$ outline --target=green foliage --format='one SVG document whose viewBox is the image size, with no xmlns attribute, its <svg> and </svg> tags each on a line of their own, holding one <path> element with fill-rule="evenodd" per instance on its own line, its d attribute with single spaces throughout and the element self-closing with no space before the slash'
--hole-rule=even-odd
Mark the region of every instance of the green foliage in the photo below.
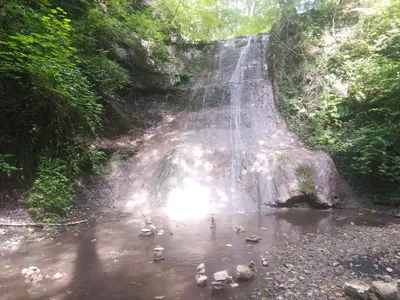
<svg viewBox="0 0 400 300">
<path fill-rule="evenodd" d="M 195 40 L 215 40 L 219 39 L 230 38 L 241 35 L 245 35 L 268 31 L 275 20 L 278 9 L 277 0 L 248 0 L 242 1 L 220 0 L 202 0 L 192 1 L 170 0 L 161 0 L 159 1 L 154 1 L 153 5 L 157 13 L 167 22 L 176 28 L 185 36 Z"/>
<path fill-rule="evenodd" d="M 90 150 L 87 155 L 88 164 L 90 165 L 91 169 L 91 171 L 93 174 L 100 175 L 102 174 L 102 168 L 107 158 L 105 153 L 103 151 L 95 150 Z"/>
<path fill-rule="evenodd" d="M 296 168 L 296 173 L 300 182 L 300 192 L 305 195 L 310 196 L 315 195 L 316 190 L 315 185 L 313 171 L 312 167 L 308 165 L 301 165 Z"/>
<path fill-rule="evenodd" d="M 8 154 L 0 154 L 0 172 L 4 172 L 5 173 L 9 176 L 11 176 L 11 173 L 17 171 L 21 170 L 20 169 L 11 164 L 9 161 L 13 156 L 14 155 Z"/>
<path fill-rule="evenodd" d="M 270 57 L 273 73 L 277 106 L 286 117 L 291 128 L 296 131 L 309 146 L 329 150 L 336 159 L 343 172 L 365 192 L 387 194 L 384 198 L 393 198 L 389 195 L 398 193 L 400 178 L 400 101 L 400 63 L 399 59 L 400 39 L 400 10 L 399 1 L 356 1 L 340 5 L 334 1 L 316 2 L 316 8 L 300 15 L 288 6 L 279 22 L 275 24 L 271 34 L 271 50 Z"/>
<path fill-rule="evenodd" d="M 65 15 L 65 11 L 58 7 L 54 9 L 46 9 L 42 15 L 38 15 L 36 21 L 41 30 L 31 32 L 27 34 L 16 33 L 8 36 L 7 41 L 1 41 L 0 64 L 0 72 L 5 77 L 17 79 L 25 74 L 29 74 L 32 86 L 32 92 L 41 98 L 51 97 L 57 105 L 61 105 L 66 113 L 73 114 L 84 120 L 92 132 L 99 121 L 100 106 L 96 102 L 89 83 L 76 64 L 75 57 L 76 49 L 71 46 L 70 33 L 70 21 Z"/>
<path fill-rule="evenodd" d="M 55 222 L 65 213 L 70 209 L 70 203 L 73 197 L 74 187 L 74 183 L 67 171 L 67 166 L 61 159 L 56 159 L 42 158 L 39 165 L 38 174 L 33 186 L 30 191 L 28 202 L 29 212 L 33 214 L 36 217 L 46 222 Z"/>
<path fill-rule="evenodd" d="M 120 103 L 132 97 L 133 86 L 139 86 L 149 73 L 165 73 L 172 77 L 178 74 L 177 69 L 171 67 L 176 63 L 174 48 L 168 47 L 170 26 L 154 16 L 152 8 L 137 1 L 123 0 L 94 1 L 78 0 L 40 0 L 36 1 L 10 0 L 0 6 L 0 118 L 5 126 L 0 126 L 0 140 L 3 152 L 11 155 L 0 155 L 0 171 L 8 173 L 18 170 L 13 163 L 22 168 L 25 178 L 30 179 L 37 173 L 37 178 L 31 191 L 29 201 L 32 213 L 40 218 L 53 219 L 67 210 L 73 191 L 72 178 L 83 172 L 100 173 L 105 157 L 104 153 L 87 147 L 85 141 L 89 137 L 95 136 L 106 122 L 115 122 L 106 119 L 107 113 Z M 54 194 L 57 189 L 62 190 L 58 196 Z"/>
</svg>

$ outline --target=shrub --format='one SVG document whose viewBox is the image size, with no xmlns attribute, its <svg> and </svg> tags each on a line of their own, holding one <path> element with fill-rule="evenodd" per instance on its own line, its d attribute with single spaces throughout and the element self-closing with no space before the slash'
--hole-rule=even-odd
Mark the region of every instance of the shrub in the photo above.
<svg viewBox="0 0 400 300">
<path fill-rule="evenodd" d="M 70 209 L 70 203 L 73 197 L 74 189 L 74 182 L 70 177 L 67 171 L 68 169 L 64 161 L 58 159 L 42 158 L 39 165 L 37 177 L 29 193 L 29 198 L 27 203 L 29 208 L 29 212 L 33 214 L 36 218 L 41 219 L 46 222 L 55 222 Z"/>
</svg>

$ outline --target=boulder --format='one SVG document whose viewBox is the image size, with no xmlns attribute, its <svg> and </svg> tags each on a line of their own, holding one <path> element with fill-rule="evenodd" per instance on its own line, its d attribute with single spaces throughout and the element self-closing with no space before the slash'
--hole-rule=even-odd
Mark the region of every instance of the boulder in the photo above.
<svg viewBox="0 0 400 300">
<path fill-rule="evenodd" d="M 381 300 L 399 300 L 400 298 L 400 293 L 398 289 L 397 284 L 396 282 L 391 282 L 375 281 L 371 283 L 371 288 L 375 295 Z"/>
<path fill-rule="evenodd" d="M 362 281 L 357 280 L 353 280 L 345 283 L 344 287 L 344 291 L 346 295 L 355 299 L 366 300 L 370 299 L 368 294 L 371 289 L 369 285 L 366 283 Z"/>
<path fill-rule="evenodd" d="M 246 280 L 244 281 L 251 280 L 254 276 L 254 274 L 252 270 L 249 266 L 245 265 L 238 265 L 236 269 L 237 275 L 237 280 Z"/>
</svg>

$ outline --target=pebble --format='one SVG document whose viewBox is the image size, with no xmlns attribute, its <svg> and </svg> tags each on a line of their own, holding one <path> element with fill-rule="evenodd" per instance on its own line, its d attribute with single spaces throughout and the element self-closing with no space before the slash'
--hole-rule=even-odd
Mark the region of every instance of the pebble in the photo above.
<svg viewBox="0 0 400 300">
<path fill-rule="evenodd" d="M 63 276 L 62 274 L 58 273 L 56 273 L 52 278 L 52 279 L 57 280 L 61 279 Z"/>
<path fill-rule="evenodd" d="M 339 262 L 335 262 L 331 265 L 334 267 L 336 267 L 340 265 L 340 263 Z"/>
<path fill-rule="evenodd" d="M 393 271 L 393 269 L 391 268 L 386 268 L 386 270 L 387 272 L 392 273 Z"/>
<path fill-rule="evenodd" d="M 239 287 L 239 284 L 237 283 L 231 283 L 230 286 L 231 288 L 235 288 Z"/>
<path fill-rule="evenodd" d="M 265 258 L 261 258 L 263 267 L 267 267 L 268 265 L 268 260 Z"/>
</svg>

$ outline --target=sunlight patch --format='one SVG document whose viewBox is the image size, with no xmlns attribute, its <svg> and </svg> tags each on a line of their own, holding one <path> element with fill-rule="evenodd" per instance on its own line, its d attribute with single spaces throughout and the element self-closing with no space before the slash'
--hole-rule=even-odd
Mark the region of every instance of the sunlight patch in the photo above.
<svg viewBox="0 0 400 300">
<path fill-rule="evenodd" d="M 209 213 L 210 207 L 210 190 L 204 186 L 200 184 L 195 180 L 191 178 L 186 178 L 183 183 L 183 187 L 178 187 L 171 191 L 168 196 L 167 209 L 168 216 L 173 219 L 200 219 L 205 217 Z"/>
</svg>

